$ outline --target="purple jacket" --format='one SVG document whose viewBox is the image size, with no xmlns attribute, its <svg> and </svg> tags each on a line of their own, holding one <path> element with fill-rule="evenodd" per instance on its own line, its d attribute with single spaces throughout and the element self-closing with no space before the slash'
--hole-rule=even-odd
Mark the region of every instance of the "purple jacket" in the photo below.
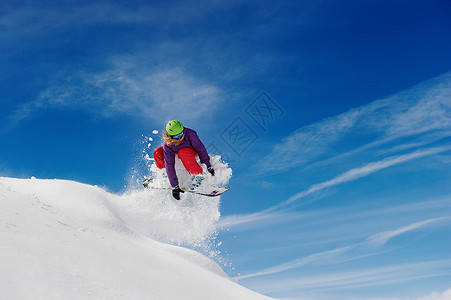
<svg viewBox="0 0 451 300">
<path fill-rule="evenodd" d="M 201 163 L 205 164 L 207 167 L 211 167 L 209 156 L 205 147 L 194 130 L 185 127 L 184 129 L 185 135 L 183 141 L 177 146 L 173 145 L 169 146 L 165 144 L 163 145 L 164 157 L 165 166 L 168 178 L 173 188 L 179 184 L 175 169 L 175 156 L 181 148 L 191 147 L 198 153 Z"/>
</svg>

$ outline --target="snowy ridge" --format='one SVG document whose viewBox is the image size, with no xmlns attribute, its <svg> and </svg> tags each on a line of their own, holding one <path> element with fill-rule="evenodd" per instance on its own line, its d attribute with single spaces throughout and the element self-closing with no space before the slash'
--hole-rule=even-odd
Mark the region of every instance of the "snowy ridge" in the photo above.
<svg viewBox="0 0 451 300">
<path fill-rule="evenodd" d="M 0 238 L 2 242 L 0 249 L 0 289 L 3 299 L 208 299 L 270 299 L 251 291 L 231 281 L 216 263 L 207 257 L 195 251 L 159 242 L 139 232 L 147 226 L 157 224 L 159 218 L 154 217 L 150 224 L 144 223 L 144 214 L 140 211 L 147 203 L 144 199 L 143 191 L 121 196 L 111 194 L 99 188 L 75 182 L 59 180 L 20 179 L 0 178 Z M 143 218 L 130 227 L 123 220 L 130 220 L 140 212 Z M 185 242 L 192 237 L 199 240 L 207 238 L 201 234 L 196 236 L 192 233 L 178 240 Z M 121 211 L 120 202 L 126 207 L 125 203 L 136 203 L 127 212 Z M 188 215 L 187 220 L 194 220 L 196 206 L 193 206 L 192 216 Z M 171 239 L 172 230 L 163 233 L 166 239 Z"/>
</svg>

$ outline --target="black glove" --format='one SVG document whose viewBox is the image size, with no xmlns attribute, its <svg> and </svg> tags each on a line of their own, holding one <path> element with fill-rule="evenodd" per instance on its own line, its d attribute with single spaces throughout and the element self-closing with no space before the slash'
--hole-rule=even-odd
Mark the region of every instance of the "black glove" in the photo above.
<svg viewBox="0 0 451 300">
<path fill-rule="evenodd" d="M 213 176 L 215 176 L 215 169 L 214 171 L 213 167 L 208 167 L 207 169 L 209 173 Z"/>
<path fill-rule="evenodd" d="M 172 189 L 172 193 L 173 197 L 177 200 L 180 200 L 180 193 L 184 193 L 184 192 L 179 186 L 178 184 L 177 186 Z"/>
</svg>

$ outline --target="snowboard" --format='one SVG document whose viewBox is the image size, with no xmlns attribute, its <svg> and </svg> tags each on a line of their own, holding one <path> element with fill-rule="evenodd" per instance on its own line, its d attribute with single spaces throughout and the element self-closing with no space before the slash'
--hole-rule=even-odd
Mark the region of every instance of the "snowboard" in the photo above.
<svg viewBox="0 0 451 300">
<path fill-rule="evenodd" d="M 215 197 L 223 194 L 230 189 L 230 187 L 220 186 L 202 186 L 202 190 L 192 190 L 188 188 L 180 188 L 185 192 L 187 192 L 199 195 L 210 197 Z M 143 186 L 146 188 L 151 189 L 155 189 L 172 190 L 172 188 L 170 187 L 154 187 L 145 179 L 143 182 Z"/>
</svg>

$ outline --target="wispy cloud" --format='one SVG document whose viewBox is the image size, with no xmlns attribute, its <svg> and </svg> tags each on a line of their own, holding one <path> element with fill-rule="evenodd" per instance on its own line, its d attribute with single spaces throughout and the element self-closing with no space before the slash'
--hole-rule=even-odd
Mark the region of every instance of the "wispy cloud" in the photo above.
<svg viewBox="0 0 451 300">
<path fill-rule="evenodd" d="M 220 9 L 224 1 L 203 1 L 203 3 L 195 6 L 182 5 L 176 2 L 161 3 L 158 5 L 154 3 L 150 4 L 143 3 L 139 5 L 129 5 L 113 1 L 80 2 L 74 1 L 63 6 L 59 6 L 41 2 L 18 3 L 11 1 L 2 5 L 2 13 L 0 16 L 0 24 L 3 28 L 0 32 L 0 36 L 4 37 L 8 35 L 14 34 L 18 37 L 23 36 L 30 36 L 38 34 L 44 34 L 55 29 L 62 29 L 75 26 L 79 26 L 99 24 L 151 24 L 166 28 L 172 26 L 180 26 L 186 23 L 202 17 L 206 14 L 214 12 Z"/>
<path fill-rule="evenodd" d="M 319 290 L 324 291 L 329 289 L 333 290 L 355 288 L 384 286 L 426 278 L 430 278 L 451 275 L 451 260 L 436 260 L 407 264 L 403 264 L 366 269 L 320 275 L 312 275 L 293 278 L 273 279 L 269 281 L 259 281 L 259 289 L 267 293 L 273 293 L 283 291 L 304 290 Z"/>
<path fill-rule="evenodd" d="M 348 153 L 354 153 L 386 145 L 396 139 L 415 136 L 421 137 L 423 143 L 427 138 L 421 135 L 434 135 L 434 139 L 429 142 L 449 136 L 451 129 L 451 73 L 447 73 L 385 99 L 379 100 L 351 110 L 342 114 L 325 119 L 313 124 L 299 128 L 274 147 L 271 153 L 261 161 L 261 169 L 265 172 L 286 170 L 325 160 Z M 337 146 L 345 151 L 341 152 L 336 151 Z M 416 141 L 408 141 L 408 144 L 419 143 Z M 269 163 L 277 160 L 277 164 Z M 334 153 L 332 157 L 329 153 Z"/>
<path fill-rule="evenodd" d="M 49 58 L 48 65 L 55 67 L 39 71 L 45 72 L 46 78 L 40 80 L 39 87 L 46 86 L 42 92 L 25 103 L 21 103 L 10 115 L 10 128 L 38 112 L 51 108 L 61 108 L 87 110 L 101 116 L 114 116 L 124 114 L 161 121 L 176 116 L 190 122 L 203 116 L 204 123 L 215 114 L 213 110 L 224 97 L 224 87 L 229 86 L 229 93 L 235 93 L 236 89 L 226 84 L 233 80 L 255 77 L 254 64 L 269 66 L 273 65 L 273 60 L 255 54 L 252 49 L 244 50 L 238 42 L 244 36 L 266 35 L 269 31 L 258 28 L 257 21 L 248 22 L 246 27 L 232 33 L 228 26 L 219 25 L 219 30 L 187 31 L 180 36 L 180 29 L 187 25 L 207 28 L 210 21 L 225 10 L 229 10 L 243 5 L 242 1 L 202 1 L 192 5 L 176 1 L 133 4 L 107 0 L 85 3 L 74 1 L 63 6 L 37 2 L 21 3 L 10 1 L 3 6 L 0 16 L 0 36 L 12 50 L 10 55 L 31 48 L 36 52 L 48 53 L 46 41 L 58 42 L 67 49 L 76 48 L 72 57 L 64 57 L 65 52 L 60 53 L 59 59 L 64 59 L 64 64 Z M 107 36 L 106 40 L 112 42 L 103 56 L 104 42 L 94 49 L 80 49 L 88 30 Z M 269 30 L 275 20 L 268 23 L 268 15 L 259 15 L 267 10 L 267 4 L 257 4 L 252 19 L 262 20 Z M 112 37 L 105 33 L 111 29 L 111 36 L 117 28 L 131 34 L 122 34 Z M 111 55 L 111 53 L 131 53 L 128 55 Z M 71 66 L 71 59 L 78 60 Z M 243 51 L 249 51 L 249 55 L 243 55 Z M 224 53 L 224 45 L 229 50 Z M 270 31 L 274 36 L 278 32 Z M 27 48 L 27 42 L 33 45 Z"/>
<path fill-rule="evenodd" d="M 381 170 L 415 159 L 432 155 L 451 150 L 451 146 L 446 146 L 442 147 L 438 147 L 420 150 L 407 154 L 385 158 L 385 159 L 367 164 L 361 167 L 351 169 L 330 180 L 313 185 L 308 189 L 294 195 L 287 200 L 279 204 L 268 209 L 268 210 L 272 210 L 280 208 L 320 190 L 364 177 Z"/>
<path fill-rule="evenodd" d="M 268 221 L 272 222 L 276 222 L 279 220 L 286 220 L 287 216 L 285 213 L 275 212 L 271 212 L 267 213 L 263 211 L 262 212 L 250 213 L 252 214 L 234 215 L 226 216 L 220 219 L 219 223 L 219 227 L 223 227 L 229 229 L 235 227 L 242 227 L 243 225 L 247 225 L 247 228 L 252 227 L 251 223 L 252 224 L 257 227 L 259 223 L 263 223 L 267 224 Z"/>
<path fill-rule="evenodd" d="M 308 256 L 296 259 L 289 262 L 285 263 L 275 266 L 253 273 L 245 275 L 239 276 L 235 279 L 240 279 L 238 280 L 254 277 L 274 274 L 286 271 L 292 269 L 297 268 L 313 263 L 320 261 L 323 263 L 327 262 L 332 263 L 332 260 L 336 260 L 337 257 L 347 252 L 352 249 L 352 246 L 344 247 L 322 252 L 313 254 Z"/>
<path fill-rule="evenodd" d="M 351 169 L 329 180 L 312 185 L 307 189 L 292 196 L 288 199 L 277 204 L 262 211 L 250 214 L 236 215 L 226 217 L 223 221 L 224 225 L 230 228 L 238 225 L 242 226 L 254 222 L 258 222 L 262 220 L 275 217 L 273 212 L 289 205 L 316 192 L 351 181 L 370 175 L 378 171 L 419 158 L 430 156 L 451 150 L 451 146 L 445 146 L 441 147 L 437 147 L 424 149 L 402 155 L 389 157 L 375 162 L 369 163 L 360 167 Z M 310 203 L 315 200 L 310 200 L 303 204 Z"/>
<path fill-rule="evenodd" d="M 218 61 L 211 61 L 203 54 L 216 47 L 217 39 L 200 35 L 184 36 L 180 38 L 166 38 L 173 29 L 179 32 L 180 27 L 194 20 L 202 21 L 206 16 L 217 13 L 224 1 L 208 1 L 194 6 L 182 5 L 178 2 L 162 2 L 158 4 L 149 4 L 143 3 L 136 5 L 107 1 L 91 3 L 68 2 L 64 7 L 35 2 L 17 4 L 16 2 L 5 3 L 0 16 L 0 38 L 11 42 L 5 44 L 12 49 L 11 53 L 27 49 L 26 43 L 33 43 L 29 38 L 42 39 L 38 45 L 33 44 L 33 49 L 42 50 L 47 40 L 60 40 L 68 43 L 67 47 L 71 48 L 79 34 L 98 25 L 114 29 L 118 26 L 130 31 L 132 26 L 141 25 L 140 33 L 147 34 L 142 38 L 138 37 L 125 46 L 112 43 L 112 48 L 104 55 L 88 50 L 81 52 L 93 54 L 81 64 L 71 64 L 71 59 L 67 59 L 56 67 L 45 69 L 46 79 L 41 80 L 40 87 L 47 85 L 35 97 L 26 102 L 17 101 L 18 105 L 9 115 L 9 128 L 34 115 L 47 109 L 58 108 L 83 110 L 91 112 L 97 116 L 112 117 L 122 114 L 153 120 L 160 122 L 177 117 L 189 123 L 196 120 L 199 125 L 199 116 L 203 116 L 205 123 L 213 115 L 217 104 L 222 101 L 222 91 L 217 82 L 205 77 L 207 66 Z M 231 6 L 240 5 L 239 2 L 226 2 Z M 131 53 L 126 55 L 110 53 Z M 74 40 L 67 39 L 74 36 Z"/>
<path fill-rule="evenodd" d="M 372 246 L 380 247 L 387 243 L 391 239 L 398 236 L 414 230 L 422 228 L 433 223 L 436 223 L 447 219 L 449 218 L 443 217 L 435 218 L 419 222 L 412 224 L 393 230 L 382 232 L 371 236 L 367 239 L 366 243 Z"/>
<path fill-rule="evenodd" d="M 374 252 L 376 248 L 384 246 L 388 241 L 398 236 L 427 226 L 431 224 L 450 219 L 446 217 L 439 217 L 418 222 L 392 230 L 382 232 L 372 235 L 365 240 L 354 244 L 342 247 L 313 254 L 292 260 L 288 262 L 271 267 L 249 274 L 237 277 L 237 279 L 243 279 L 274 274 L 297 268 L 311 264 L 331 265 L 374 255 L 378 254 L 380 252 Z"/>
<path fill-rule="evenodd" d="M 438 292 L 433 292 L 426 296 L 421 297 L 414 300 L 447 300 L 451 299 L 451 288 L 450 288 L 442 293 Z"/>
<path fill-rule="evenodd" d="M 140 58 L 134 57 L 122 57 L 111 57 L 109 67 L 106 71 L 95 73 L 78 72 L 71 75 L 64 80 L 59 80 L 53 83 L 34 100 L 20 105 L 10 116 L 12 126 L 33 115 L 47 109 L 56 108 L 85 110 L 104 117 L 112 117 L 122 114 L 161 122 L 176 117 L 188 122 L 197 120 L 202 115 L 208 115 L 221 103 L 220 89 L 216 86 L 205 82 L 181 68 L 162 68 L 146 66 L 140 62 Z M 196 109 L 189 109 L 192 105 L 196 105 Z"/>
</svg>

